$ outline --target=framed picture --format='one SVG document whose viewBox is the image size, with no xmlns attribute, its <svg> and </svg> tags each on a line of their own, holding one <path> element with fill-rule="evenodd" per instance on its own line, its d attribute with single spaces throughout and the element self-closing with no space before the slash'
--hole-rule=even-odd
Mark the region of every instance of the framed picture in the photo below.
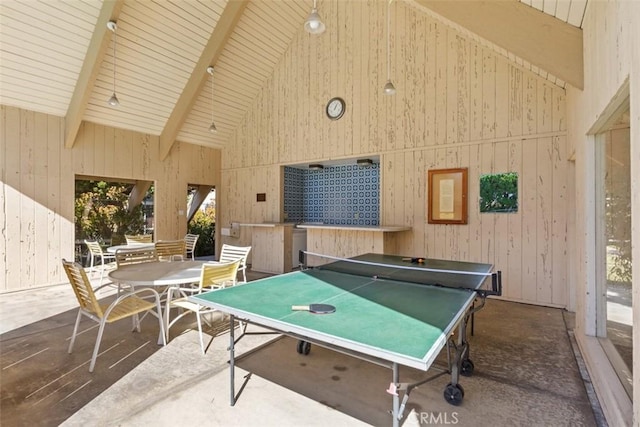
<svg viewBox="0 0 640 427">
<path fill-rule="evenodd" d="M 467 168 L 458 168 L 454 169 L 428 170 L 428 177 L 427 196 L 428 204 L 427 208 L 428 216 L 428 223 L 433 224 L 467 224 L 467 207 L 468 203 L 467 198 Z"/>
</svg>

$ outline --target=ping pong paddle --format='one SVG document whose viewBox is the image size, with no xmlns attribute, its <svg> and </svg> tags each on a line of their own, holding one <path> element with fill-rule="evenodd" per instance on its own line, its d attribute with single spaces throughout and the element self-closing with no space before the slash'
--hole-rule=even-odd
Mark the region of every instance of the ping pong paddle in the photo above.
<svg viewBox="0 0 640 427">
<path fill-rule="evenodd" d="M 424 263 L 425 259 L 426 258 L 419 257 L 415 257 L 413 258 L 404 258 L 401 260 L 406 261 L 410 261 L 410 262 L 415 264 L 416 263 L 420 264 Z"/>
<path fill-rule="evenodd" d="M 327 304 L 310 304 L 308 305 L 293 305 L 291 309 L 294 311 L 308 311 L 315 314 L 326 314 L 335 312 L 336 310 L 335 306 Z"/>
</svg>

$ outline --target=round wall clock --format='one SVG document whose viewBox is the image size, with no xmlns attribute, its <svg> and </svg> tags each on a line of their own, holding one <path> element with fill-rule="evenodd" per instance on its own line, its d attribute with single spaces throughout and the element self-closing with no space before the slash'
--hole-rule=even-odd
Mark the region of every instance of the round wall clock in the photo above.
<svg viewBox="0 0 640 427">
<path fill-rule="evenodd" d="M 340 119 L 344 114 L 346 108 L 345 106 L 345 102 L 342 98 L 338 97 L 334 97 L 327 103 L 326 110 L 327 117 L 333 120 Z"/>
</svg>

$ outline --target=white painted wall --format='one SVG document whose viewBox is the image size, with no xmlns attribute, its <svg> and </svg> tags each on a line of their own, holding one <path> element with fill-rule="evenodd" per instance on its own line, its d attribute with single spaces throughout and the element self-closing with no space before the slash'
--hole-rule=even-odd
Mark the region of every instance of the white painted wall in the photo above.
<svg viewBox="0 0 640 427">
<path fill-rule="evenodd" d="M 386 2 L 348 2 L 324 1 L 321 13 L 328 29 L 318 38 L 300 30 L 224 151 L 222 185 L 227 191 L 220 198 L 219 220 L 223 227 L 233 222 L 251 223 L 282 220 L 282 186 L 279 169 L 283 165 L 381 155 L 381 225 L 411 225 L 412 231 L 398 235 L 398 247 L 402 254 L 494 263 L 503 273 L 505 299 L 561 307 L 568 304 L 567 205 L 568 181 L 565 91 L 473 41 L 404 2 L 393 2 L 392 79 L 398 91 L 392 98 L 381 93 L 386 80 L 386 39 L 372 35 L 384 33 Z M 469 223 L 465 225 L 427 224 L 427 170 L 453 167 L 469 167 Z M 519 174 L 520 208 L 517 214 L 480 214 L 478 206 L 479 178 L 481 174 L 514 171 Z M 325 103 L 335 95 L 346 99 L 346 113 L 339 121 L 330 121 L 325 114 Z M 250 244 L 251 236 L 244 232 L 235 244 Z M 255 193 L 267 193 L 267 202 L 256 203 Z"/>
<path fill-rule="evenodd" d="M 631 113 L 632 238 L 634 260 L 640 259 L 640 170 L 640 33 L 640 1 L 591 1 L 588 5 L 583 24 L 585 80 L 584 91 L 567 88 L 567 101 L 569 145 L 576 156 L 576 205 L 575 216 L 576 230 L 574 238 L 576 242 L 576 336 L 583 352 L 599 397 L 610 425 L 640 425 L 640 419 L 640 345 L 640 265 L 636 262 L 633 269 L 634 356 L 634 395 L 633 404 L 620 388 L 615 375 L 597 340 L 593 337 L 596 332 L 596 302 L 595 273 L 597 259 L 595 255 L 596 225 L 594 185 L 595 158 L 594 149 L 596 142 L 589 129 L 599 124 L 620 96 L 630 95 Z"/>
<path fill-rule="evenodd" d="M 1 105 L 0 110 L 0 221 L 3 238 L 0 243 L 0 293 L 56 284 L 67 280 L 61 265 L 61 259 L 74 259 L 74 188 L 76 175 L 100 176 L 154 181 L 156 186 L 155 201 L 155 239 L 172 239 L 184 237 L 187 229 L 186 218 L 187 184 L 206 184 L 218 186 L 220 174 L 220 151 L 188 144 L 177 144 L 165 161 L 159 161 L 159 137 L 83 122 L 73 149 L 64 149 L 63 134 L 64 118 Z"/>
</svg>

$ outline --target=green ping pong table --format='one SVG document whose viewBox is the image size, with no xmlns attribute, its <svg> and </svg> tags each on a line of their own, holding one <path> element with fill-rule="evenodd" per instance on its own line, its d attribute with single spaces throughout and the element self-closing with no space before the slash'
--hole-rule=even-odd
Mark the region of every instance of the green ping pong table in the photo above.
<svg viewBox="0 0 640 427">
<path fill-rule="evenodd" d="M 501 294 L 501 273 L 488 264 L 405 257 L 394 255 L 368 254 L 346 259 L 328 257 L 330 262 L 311 268 L 306 267 L 306 257 L 319 254 L 300 252 L 301 270 L 254 281 L 241 285 L 188 297 L 194 302 L 230 314 L 230 358 L 231 406 L 236 400 L 234 372 L 235 364 L 234 344 L 246 334 L 246 323 L 254 324 L 298 339 L 297 352 L 304 355 L 309 353 L 312 343 L 372 362 L 392 369 L 392 381 L 387 392 L 392 395 L 392 424 L 397 427 L 412 389 L 443 374 L 451 374 L 451 381 L 444 390 L 444 397 L 450 404 L 459 405 L 465 393 L 458 381 L 460 375 L 470 375 L 474 367 L 470 357 L 465 327 L 471 315 L 483 307 L 487 296 Z M 400 383 L 399 364 L 425 371 L 436 368 L 434 361 L 443 348 L 447 349 L 447 364 L 438 374 L 414 384 Z M 291 307 L 317 303 L 333 305 L 336 311 L 330 314 L 315 314 L 305 311 L 294 311 Z M 245 326 L 237 339 L 234 331 L 236 319 Z"/>
</svg>

